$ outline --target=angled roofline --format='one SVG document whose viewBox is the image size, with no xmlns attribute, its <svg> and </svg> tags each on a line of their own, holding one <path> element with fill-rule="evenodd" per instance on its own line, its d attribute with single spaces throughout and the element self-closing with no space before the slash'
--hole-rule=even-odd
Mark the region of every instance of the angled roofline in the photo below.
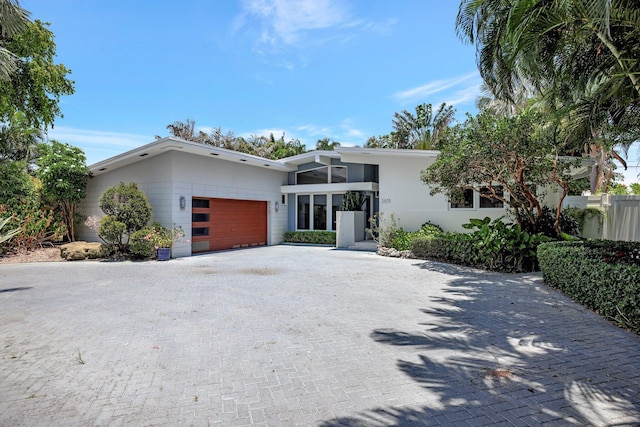
<svg viewBox="0 0 640 427">
<path fill-rule="evenodd" d="M 296 171 L 299 165 L 313 162 L 325 165 L 330 165 L 332 159 L 340 159 L 348 162 L 353 161 L 365 163 L 376 163 L 373 157 L 435 157 L 440 152 L 432 150 L 419 150 L 349 147 L 338 147 L 334 150 L 330 151 L 315 150 L 278 160 L 273 160 L 236 151 L 190 141 L 175 137 L 165 137 L 88 166 L 94 175 L 99 175 L 137 162 L 146 157 L 150 158 L 169 151 L 178 151 L 206 157 L 213 157 L 233 162 L 241 162 L 247 165 L 285 172 Z"/>
<path fill-rule="evenodd" d="M 313 150 L 301 154 L 284 158 L 278 160 L 286 164 L 297 165 L 313 162 L 327 165 L 330 164 L 330 159 L 339 159 L 340 155 L 334 151 Z"/>
<path fill-rule="evenodd" d="M 172 137 L 165 137 L 145 145 L 133 149 L 89 166 L 89 168 L 94 175 L 99 175 L 106 172 L 115 170 L 128 165 L 133 164 L 141 160 L 141 158 L 153 157 L 160 154 L 171 151 L 177 151 L 184 152 L 205 157 L 214 157 L 234 162 L 241 162 L 247 165 L 286 172 L 296 170 L 296 168 L 279 161 L 264 158 L 222 148 L 185 140 L 180 138 Z"/>
</svg>

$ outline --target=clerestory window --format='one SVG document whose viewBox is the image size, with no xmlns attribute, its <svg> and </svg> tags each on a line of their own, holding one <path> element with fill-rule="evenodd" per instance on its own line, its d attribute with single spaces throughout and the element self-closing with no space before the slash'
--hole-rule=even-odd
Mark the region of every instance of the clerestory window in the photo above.
<svg viewBox="0 0 640 427">
<path fill-rule="evenodd" d="M 302 171 L 296 173 L 296 185 L 315 184 L 342 183 L 347 183 L 347 166 L 325 166 L 318 168 Z"/>
</svg>

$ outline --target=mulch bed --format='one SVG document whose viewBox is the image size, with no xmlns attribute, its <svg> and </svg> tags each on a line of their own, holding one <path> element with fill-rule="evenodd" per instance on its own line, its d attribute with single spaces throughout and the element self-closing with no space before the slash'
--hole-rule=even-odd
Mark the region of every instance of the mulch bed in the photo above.
<svg viewBox="0 0 640 427">
<path fill-rule="evenodd" d="M 56 247 L 44 247 L 42 248 L 31 251 L 22 252 L 7 254 L 0 256 L 0 264 L 26 263 L 33 262 L 58 262 L 65 261 L 60 255 L 60 249 Z"/>
</svg>

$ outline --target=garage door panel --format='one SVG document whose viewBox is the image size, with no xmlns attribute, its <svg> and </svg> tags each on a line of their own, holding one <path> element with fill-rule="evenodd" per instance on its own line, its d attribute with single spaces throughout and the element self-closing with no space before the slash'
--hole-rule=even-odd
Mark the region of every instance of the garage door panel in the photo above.
<svg viewBox="0 0 640 427">
<path fill-rule="evenodd" d="M 209 207 L 203 211 L 203 208 L 194 209 L 194 213 L 208 213 L 209 222 L 194 222 L 192 227 L 209 227 L 209 235 L 195 238 L 192 247 L 193 252 L 200 252 L 210 250 L 218 250 L 265 245 L 267 241 L 267 201 L 257 201 L 213 198 L 208 200 Z M 197 218 L 203 218 L 200 214 Z"/>
</svg>

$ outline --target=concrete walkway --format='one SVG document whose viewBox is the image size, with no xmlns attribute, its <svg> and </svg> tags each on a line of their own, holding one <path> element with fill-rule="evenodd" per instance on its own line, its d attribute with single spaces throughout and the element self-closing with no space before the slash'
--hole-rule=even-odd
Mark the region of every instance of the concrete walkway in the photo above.
<svg viewBox="0 0 640 427">
<path fill-rule="evenodd" d="M 506 275 L 480 272 L 431 262 L 384 258 L 371 253 L 333 250 L 329 248 L 276 246 L 212 254 L 163 262 L 89 262 L 9 265 L 0 265 L 0 426 L 245 426 L 311 425 L 320 426 L 458 425 L 462 426 L 579 425 L 640 425 L 640 337 L 618 328 L 541 283 L 539 275 Z"/>
</svg>

